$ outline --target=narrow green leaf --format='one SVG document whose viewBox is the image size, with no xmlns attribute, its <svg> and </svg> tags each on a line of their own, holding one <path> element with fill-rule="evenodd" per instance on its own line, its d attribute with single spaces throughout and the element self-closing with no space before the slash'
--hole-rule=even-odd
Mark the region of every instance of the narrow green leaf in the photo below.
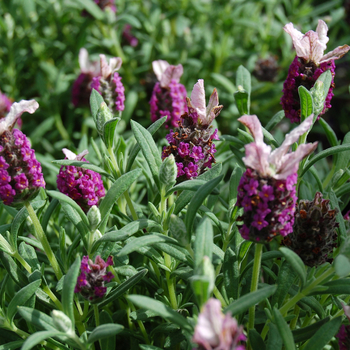
<svg viewBox="0 0 350 350">
<path fill-rule="evenodd" d="M 130 170 L 135 159 L 137 155 L 141 148 L 138 142 L 134 147 L 130 153 L 128 157 L 128 161 L 126 169 L 126 171 L 129 171 Z M 147 128 L 147 131 L 152 135 L 166 122 L 167 118 L 166 116 L 159 119 Z"/>
<path fill-rule="evenodd" d="M 277 287 L 276 285 L 270 285 L 272 286 L 265 287 L 256 291 L 252 293 L 247 294 L 241 297 L 233 302 L 224 309 L 224 313 L 230 311 L 232 315 L 236 317 L 238 315 L 241 313 L 246 311 L 251 307 L 269 297 L 276 291 Z"/>
<path fill-rule="evenodd" d="M 175 203 L 176 205 L 175 207 L 174 214 L 179 214 L 180 211 L 190 202 L 193 197 L 193 192 L 189 191 L 183 191 L 177 199 Z M 222 168 L 222 164 L 220 163 L 216 163 L 212 168 L 208 170 L 204 173 L 198 176 L 199 177 L 195 180 L 202 180 L 206 181 L 211 180 L 215 178 L 220 175 Z"/>
<path fill-rule="evenodd" d="M 57 199 L 53 199 L 45 211 L 41 221 L 42 227 L 44 231 L 45 232 L 46 232 L 47 226 L 52 214 L 56 208 L 58 206 L 59 202 Z"/>
<path fill-rule="evenodd" d="M 193 196 L 188 207 L 188 208 L 185 219 L 185 223 L 187 230 L 188 233 L 192 232 L 192 228 L 195 217 L 197 212 L 204 200 L 213 190 L 221 181 L 223 177 L 223 175 L 221 175 L 214 179 L 209 181 L 204 185 L 201 186 Z"/>
<path fill-rule="evenodd" d="M 298 91 L 300 99 L 301 119 L 302 122 L 304 120 L 313 113 L 313 100 L 312 95 L 303 85 L 299 86 Z"/>
<path fill-rule="evenodd" d="M 54 331 L 47 331 L 37 332 L 28 337 L 24 343 L 21 349 L 22 350 L 29 350 L 33 348 L 35 346 L 40 343 L 44 340 L 50 338 L 54 336 L 59 337 L 64 337 L 67 335 L 64 333 L 62 333 L 56 330 Z"/>
<path fill-rule="evenodd" d="M 126 13 L 121 13 L 123 14 L 118 15 L 117 20 L 117 22 L 126 23 L 130 24 L 133 27 L 138 28 L 138 29 L 142 27 L 142 25 L 141 23 L 136 17 Z"/>
<path fill-rule="evenodd" d="M 275 308 L 274 307 L 273 313 L 276 325 L 280 335 L 283 340 L 284 345 L 286 350 L 296 350 L 293 335 L 287 323 L 284 318 L 280 312 L 280 311 Z"/>
<path fill-rule="evenodd" d="M 92 343 L 98 340 L 104 339 L 114 335 L 117 334 L 122 331 L 124 327 L 122 325 L 111 323 L 107 324 L 103 324 L 95 328 L 91 333 L 88 338 L 88 343 Z"/>
<path fill-rule="evenodd" d="M 60 192 L 51 190 L 46 190 L 47 194 L 52 197 L 57 199 L 61 202 L 62 201 L 68 204 L 76 210 L 81 218 L 84 224 L 86 224 L 89 228 L 89 223 L 87 218 L 84 212 L 78 204 L 72 199 L 66 195 Z"/>
<path fill-rule="evenodd" d="M 120 118 L 113 118 L 113 119 L 106 121 L 106 122 L 103 127 L 104 127 L 104 135 L 103 137 L 105 144 L 107 148 L 113 147 L 115 135 L 115 131 Z"/>
<path fill-rule="evenodd" d="M 241 116 L 249 113 L 248 110 L 248 100 L 249 96 L 247 92 L 244 90 L 243 89 L 236 91 L 234 94 L 234 96 L 237 108 Z M 239 89 L 242 86 L 238 86 Z"/>
<path fill-rule="evenodd" d="M 262 128 L 263 134 L 263 135 L 267 141 L 267 145 L 268 144 L 272 145 L 277 148 L 280 146 L 278 142 L 275 139 L 271 133 L 269 132 L 264 128 Z"/>
<path fill-rule="evenodd" d="M 339 245 L 346 241 L 347 237 L 348 237 L 347 232 L 345 225 L 344 218 L 341 212 L 339 205 L 339 200 L 332 189 L 329 192 L 329 196 L 332 208 L 338 210 L 338 211 L 336 215 L 337 222 L 339 223 L 339 231 L 340 235 L 339 240 Z"/>
<path fill-rule="evenodd" d="M 133 276 L 129 278 L 116 287 L 113 291 L 108 294 L 108 295 L 102 302 L 98 303 L 99 307 L 100 308 L 101 308 L 106 305 L 107 305 L 120 297 L 136 284 L 146 275 L 148 271 L 147 269 L 143 269 Z"/>
<path fill-rule="evenodd" d="M 135 305 L 141 308 L 145 308 L 152 311 L 158 315 L 158 316 L 162 317 L 168 321 L 177 325 L 182 329 L 192 334 L 193 332 L 193 328 L 184 317 L 177 312 L 172 309 L 161 302 L 152 298 L 146 296 L 136 295 L 129 295 L 127 298 Z"/>
<path fill-rule="evenodd" d="M 282 111 L 277 112 L 270 120 L 265 127 L 266 130 L 269 131 L 273 129 L 285 116 L 283 109 Z"/>
<path fill-rule="evenodd" d="M 99 229 L 103 234 L 109 217 L 109 214 L 114 204 L 118 199 L 131 185 L 141 174 L 141 169 L 135 169 L 123 175 L 115 181 L 106 194 L 106 195 L 101 202 L 99 206 L 100 211 L 101 215 L 101 222 L 99 226 Z"/>
<path fill-rule="evenodd" d="M 198 179 L 194 179 L 190 181 L 184 181 L 173 187 L 166 193 L 166 197 L 170 195 L 172 193 L 176 191 L 183 190 L 193 191 L 197 191 L 201 186 L 207 183 L 207 181 Z M 219 194 L 219 193 L 218 189 L 214 189 L 212 193 L 213 194 Z"/>
<path fill-rule="evenodd" d="M 228 78 L 221 74 L 217 73 L 211 73 L 211 77 L 218 83 L 222 85 L 230 94 L 234 94 L 235 93 L 237 89 L 232 82 Z"/>
<path fill-rule="evenodd" d="M 52 161 L 53 164 L 64 165 L 68 166 L 66 165 L 74 166 L 82 168 L 91 170 L 105 176 L 110 179 L 113 179 L 113 177 L 107 172 L 103 169 L 93 164 L 89 163 L 88 163 L 85 161 L 80 161 L 64 159 L 65 160 L 56 160 Z"/>
<path fill-rule="evenodd" d="M 265 350 L 266 348 L 265 344 L 261 336 L 255 329 L 251 329 L 249 332 L 249 340 L 253 350 Z"/>
<path fill-rule="evenodd" d="M 12 350 L 19 349 L 22 345 L 24 342 L 24 340 L 17 340 L 19 341 L 15 341 L 1 345 L 0 346 L 0 350 Z"/>
<path fill-rule="evenodd" d="M 349 151 L 350 149 L 350 145 L 348 144 L 344 144 L 346 145 L 341 145 L 329 148 L 320 152 L 309 160 L 305 165 L 302 171 L 301 176 L 303 176 L 308 169 L 318 161 L 329 156 L 342 152 Z"/>
<path fill-rule="evenodd" d="M 103 339 L 100 340 L 100 344 L 102 349 L 115 350 L 116 348 L 116 337 L 114 333 L 113 335 L 109 335 L 107 338 Z M 109 313 L 104 310 L 100 313 L 100 323 L 101 325 L 108 324 L 112 324 L 113 322 L 113 320 Z"/>
<path fill-rule="evenodd" d="M 97 90 L 93 89 L 92 90 L 90 96 L 90 105 L 92 116 L 96 124 L 96 121 L 97 115 L 99 108 L 100 110 L 101 103 L 105 102 L 104 101 L 102 97 Z"/>
<path fill-rule="evenodd" d="M 71 319 L 72 323 L 73 330 L 75 326 L 74 309 L 73 311 L 74 303 L 74 291 L 80 271 L 80 267 L 81 263 L 80 259 L 77 257 L 73 264 L 72 264 L 64 278 L 62 296 L 62 302 L 63 312 Z"/>
<path fill-rule="evenodd" d="M 330 320 L 330 316 L 327 316 L 327 317 L 317 322 L 306 327 L 297 329 L 292 331 L 293 337 L 294 337 L 294 341 L 297 343 L 305 341 L 309 339 L 319 330 L 321 326 L 325 324 Z"/>
<path fill-rule="evenodd" d="M 225 289 L 227 294 L 228 298 L 238 299 L 239 283 L 239 266 L 237 256 L 230 247 L 225 252 L 223 268 L 223 272 Z"/>
<path fill-rule="evenodd" d="M 159 169 L 162 163 L 160 154 L 156 144 L 152 137 L 150 133 L 137 122 L 131 120 L 131 127 L 133 131 L 135 137 L 140 146 L 146 160 L 149 166 L 156 184 L 159 188 L 160 184 L 159 183 Z"/>
<path fill-rule="evenodd" d="M 196 269 L 201 264 L 204 256 L 210 257 L 209 258 L 212 262 L 213 244 L 213 229 L 210 220 L 205 216 L 199 223 L 196 228 L 195 231 L 196 236 L 194 246 L 194 263 Z"/>
<path fill-rule="evenodd" d="M 147 345 L 141 344 L 139 345 L 142 350 L 162 350 L 161 348 L 151 345 Z"/>
<path fill-rule="evenodd" d="M 339 280 L 329 281 L 321 286 L 325 288 L 322 290 L 314 290 L 316 291 L 310 293 L 311 295 L 326 294 L 338 295 L 343 294 L 350 295 L 350 280 L 346 279 L 337 279 Z"/>
<path fill-rule="evenodd" d="M 269 334 L 267 344 L 266 350 L 280 350 L 282 349 L 283 341 L 276 326 L 272 323 L 270 323 L 269 326 Z"/>
<path fill-rule="evenodd" d="M 289 249 L 282 246 L 279 250 L 281 251 L 287 261 L 288 261 L 292 268 L 299 277 L 301 282 L 301 290 L 305 284 L 306 280 L 306 275 L 305 266 L 303 262 L 299 256 L 296 253 Z"/>
<path fill-rule="evenodd" d="M 177 260 L 185 263 L 191 266 L 192 268 L 193 264 L 193 261 L 191 256 L 187 250 L 187 249 L 177 245 L 169 243 L 155 243 L 154 246 L 156 248 L 162 253 L 164 252 L 171 256 Z"/>
<path fill-rule="evenodd" d="M 241 178 L 243 174 L 243 169 L 238 166 L 236 166 L 232 172 L 230 179 L 229 186 L 229 206 L 230 208 L 236 204 L 238 193 L 238 186 Z"/>
<path fill-rule="evenodd" d="M 51 317 L 44 313 L 38 310 L 23 306 L 18 306 L 18 312 L 21 316 L 25 320 L 36 327 L 37 329 L 42 330 L 48 330 L 48 331 L 52 330 L 57 330 L 55 326 Z"/>
<path fill-rule="evenodd" d="M 12 299 L 8 306 L 7 313 L 7 318 L 11 323 L 14 317 L 17 312 L 17 307 L 20 306 L 24 305 L 35 293 L 39 287 L 41 283 L 41 280 L 37 280 L 33 282 L 24 287 L 19 291 L 18 291 Z"/>
<path fill-rule="evenodd" d="M 342 322 L 342 317 L 338 317 L 331 320 L 325 324 L 321 326 L 318 330 L 311 338 L 308 342 L 304 349 L 305 350 L 322 350 L 337 333 Z"/>
<path fill-rule="evenodd" d="M 344 153 L 341 157 L 337 157 L 337 159 L 334 159 L 335 167 L 334 173 L 335 172 L 341 169 L 344 170 L 347 168 L 350 160 L 350 152 L 346 152 L 348 153 Z M 342 144 L 343 145 L 349 145 L 350 143 L 350 132 L 348 132 L 344 137 Z"/>
<path fill-rule="evenodd" d="M 6 253 L 2 251 L 0 251 L 0 259 L 7 272 L 13 280 L 17 284 L 21 286 L 28 284 L 28 280 L 24 273 L 21 269 L 16 263 L 11 256 Z"/>
<path fill-rule="evenodd" d="M 350 262 L 348 258 L 344 255 L 343 254 L 339 254 L 336 258 L 334 262 L 334 267 L 337 275 L 342 278 L 348 276 L 350 273 Z"/>
<path fill-rule="evenodd" d="M 251 85 L 251 77 L 250 73 L 244 66 L 240 65 L 237 70 L 236 79 L 236 85 L 238 90 L 240 90 L 240 86 L 246 91 L 248 95 L 247 108 L 248 113 L 246 114 L 249 114 L 250 110 L 250 105 Z"/>
</svg>

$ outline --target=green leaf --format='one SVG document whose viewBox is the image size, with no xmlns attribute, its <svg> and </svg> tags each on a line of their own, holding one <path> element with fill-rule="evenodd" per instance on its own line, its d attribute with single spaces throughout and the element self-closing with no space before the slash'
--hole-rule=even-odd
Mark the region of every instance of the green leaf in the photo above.
<svg viewBox="0 0 350 350">
<path fill-rule="evenodd" d="M 273 129 L 285 116 L 283 109 L 282 111 L 277 112 L 270 120 L 265 127 L 266 130 L 269 131 Z"/>
<path fill-rule="evenodd" d="M 336 273 L 340 278 L 348 276 L 350 273 L 350 262 L 348 258 L 344 255 L 343 254 L 339 254 L 336 258 L 334 262 L 334 266 Z"/>
<path fill-rule="evenodd" d="M 342 322 L 342 317 L 338 317 L 331 320 L 325 324 L 321 326 L 318 330 L 312 337 L 304 348 L 304 350 L 322 350 L 337 333 Z"/>
<path fill-rule="evenodd" d="M 339 229 L 340 237 L 338 238 L 339 242 L 339 245 L 346 241 L 347 237 L 348 237 L 347 232 L 345 225 L 344 218 L 341 212 L 339 205 L 339 201 L 337 197 L 334 192 L 335 191 L 330 190 L 329 192 L 329 196 L 332 208 L 338 210 L 337 214 L 336 215 L 336 220 L 339 224 Z"/>
<path fill-rule="evenodd" d="M 62 302 L 63 312 L 71 319 L 72 323 L 72 328 L 74 329 L 75 322 L 74 313 L 74 291 L 80 271 L 80 267 L 81 263 L 80 258 L 77 257 L 65 276 L 63 284 L 62 298 Z"/>
<path fill-rule="evenodd" d="M 176 244 L 166 243 L 155 243 L 154 246 L 156 248 L 162 253 L 164 252 L 176 259 L 176 260 L 187 263 L 191 266 L 193 266 L 193 261 L 191 256 L 188 251 L 184 248 L 180 246 L 174 245 Z"/>
<path fill-rule="evenodd" d="M 89 223 L 87 218 L 84 212 L 78 204 L 72 199 L 66 195 L 62 193 L 57 191 L 47 190 L 47 194 L 52 197 L 58 199 L 61 203 L 62 201 L 68 204 L 75 209 L 81 218 L 84 224 L 86 224 L 88 228 L 89 227 Z"/>
<path fill-rule="evenodd" d="M 92 89 L 90 96 L 90 105 L 92 116 L 96 124 L 97 116 L 97 114 L 100 108 L 101 104 L 102 103 L 104 102 L 103 98 L 96 89 Z M 98 7 L 97 4 L 96 6 Z"/>
<path fill-rule="evenodd" d="M 33 282 L 24 287 L 19 291 L 18 291 L 12 299 L 8 306 L 7 313 L 7 317 L 10 322 L 12 322 L 14 317 L 17 312 L 17 307 L 20 306 L 24 305 L 35 293 L 39 287 L 41 283 L 41 280 L 37 280 Z"/>
<path fill-rule="evenodd" d="M 238 186 L 241 178 L 243 174 L 243 169 L 238 166 L 236 166 L 232 172 L 230 179 L 229 186 L 229 206 L 230 208 L 236 204 L 238 193 Z"/>
<path fill-rule="evenodd" d="M 7 272 L 13 280 L 17 284 L 21 286 L 28 284 L 28 280 L 24 273 L 12 258 L 11 256 L 1 251 L 0 252 L 0 259 Z"/>
<path fill-rule="evenodd" d="M 180 194 L 175 203 L 176 204 L 174 212 L 174 214 L 179 214 L 180 211 L 190 202 L 193 197 L 194 193 L 189 191 L 185 191 Z M 222 168 L 222 163 L 217 163 L 219 164 L 215 164 L 212 168 L 208 170 L 204 173 L 198 176 L 199 177 L 195 180 L 202 180 L 206 181 L 211 180 L 220 175 Z"/>
<path fill-rule="evenodd" d="M 102 10 L 91 0 L 76 0 L 82 7 L 84 9 L 92 16 L 96 19 L 98 20 L 102 20 L 104 18 L 104 14 Z"/>
<path fill-rule="evenodd" d="M 136 17 L 126 13 L 121 13 L 123 14 L 118 14 L 117 21 L 118 22 L 127 23 L 131 25 L 133 27 L 138 28 L 138 29 L 142 27 L 142 25 L 138 19 Z"/>
<path fill-rule="evenodd" d="M 152 345 L 148 345 L 140 344 L 139 347 L 140 345 L 140 349 L 145 350 L 163 350 L 160 348 Z"/>
<path fill-rule="evenodd" d="M 88 338 L 88 343 L 92 343 L 98 340 L 107 338 L 116 334 L 117 334 L 122 331 L 124 327 L 122 325 L 111 323 L 107 324 L 103 324 L 95 328 L 91 333 Z"/>
<path fill-rule="evenodd" d="M 195 232 L 196 238 L 195 236 L 194 251 L 194 263 L 196 269 L 201 264 L 204 256 L 207 256 L 212 262 L 213 244 L 213 229 L 210 221 L 208 218 L 204 217 L 199 223 L 196 228 Z"/>
<path fill-rule="evenodd" d="M 248 102 L 249 96 L 247 92 L 245 90 L 241 89 L 234 93 L 234 96 L 237 108 L 241 116 L 249 113 L 248 110 Z M 238 88 L 241 88 L 241 86 L 238 86 Z"/>
<path fill-rule="evenodd" d="M 115 135 L 115 131 L 120 118 L 113 118 L 113 119 L 106 121 L 106 123 L 104 125 L 104 132 L 103 139 L 107 148 L 113 147 Z"/>
<path fill-rule="evenodd" d="M 338 295 L 343 294 L 350 295 L 350 280 L 348 279 L 337 279 L 339 280 L 329 281 L 321 286 L 325 288 L 322 290 L 314 290 L 316 291 L 310 293 L 311 295 L 326 294 L 333 294 L 331 295 L 340 294 Z"/>
<path fill-rule="evenodd" d="M 23 306 L 18 306 L 18 312 L 21 316 L 25 320 L 36 327 L 37 329 L 42 330 L 57 330 L 55 326 L 51 317 L 44 313 L 38 310 Z"/>
<path fill-rule="evenodd" d="M 134 147 L 130 153 L 128 157 L 128 161 L 126 169 L 126 171 L 129 171 L 130 170 L 135 159 L 137 155 L 141 148 L 138 142 Z M 166 122 L 167 118 L 166 116 L 159 119 L 150 126 L 147 130 L 152 136 L 165 122 Z"/>
<path fill-rule="evenodd" d="M 168 321 L 177 325 L 182 329 L 186 331 L 191 334 L 193 333 L 193 328 L 183 316 L 169 307 L 165 305 L 161 302 L 152 298 L 146 296 L 136 295 L 129 295 L 127 298 L 135 305 L 141 308 L 145 308 L 152 311 L 159 316 L 162 317 Z"/>
<path fill-rule="evenodd" d="M 236 85 L 239 92 L 240 88 L 239 86 L 240 86 L 246 91 L 248 96 L 247 105 L 247 109 L 248 113 L 246 114 L 249 114 L 250 110 L 250 105 L 251 85 L 251 77 L 250 73 L 244 66 L 240 65 L 237 70 L 236 79 Z"/>
<path fill-rule="evenodd" d="M 141 169 L 135 169 L 123 175 L 115 181 L 106 194 L 106 195 L 101 202 L 99 206 L 100 211 L 101 215 L 101 222 L 99 226 L 99 229 L 103 235 L 109 216 L 109 214 L 114 204 L 118 199 L 131 185 L 141 174 Z"/>
<path fill-rule="evenodd" d="M 103 339 L 100 341 L 100 345 L 102 349 L 115 350 L 116 348 L 116 338 L 114 333 L 113 335 L 109 335 L 107 338 Z M 104 310 L 100 313 L 100 325 L 108 324 L 112 324 L 113 322 L 113 320 L 109 313 Z"/>
<path fill-rule="evenodd" d="M 337 157 L 337 159 L 334 159 L 334 161 L 335 167 L 334 172 L 336 172 L 341 169 L 343 170 L 347 168 L 350 160 L 350 152 L 346 152 L 348 153 L 344 153 L 341 157 Z M 349 145 L 350 143 L 350 132 L 348 132 L 344 137 L 342 144 L 343 145 Z"/>
<path fill-rule="evenodd" d="M 272 323 L 270 323 L 269 326 L 269 334 L 267 344 L 267 350 L 280 350 L 282 349 L 283 341 L 280 335 L 276 326 Z"/>
<path fill-rule="evenodd" d="M 107 305 L 120 297 L 136 284 L 146 275 L 148 271 L 147 269 L 143 269 L 136 274 L 120 284 L 111 292 L 108 295 L 104 300 L 99 303 L 98 302 L 99 308 L 101 308 L 106 305 Z"/>
<path fill-rule="evenodd" d="M 172 193 L 176 191 L 184 190 L 191 191 L 196 191 L 202 186 L 207 183 L 207 181 L 198 179 L 192 179 L 194 180 L 186 181 L 182 182 L 177 185 L 173 187 L 166 193 L 166 197 L 167 197 Z M 218 189 L 214 189 L 212 192 L 212 194 L 219 194 L 219 193 Z"/>
<path fill-rule="evenodd" d="M 274 320 L 280 335 L 283 341 L 286 350 L 296 350 L 293 335 L 287 323 L 284 318 L 280 312 L 280 311 L 275 308 L 274 308 L 273 312 L 274 318 Z"/>
<path fill-rule="evenodd" d="M 297 329 L 292 331 L 293 336 L 296 343 L 301 342 L 303 342 L 309 339 L 319 330 L 321 326 L 325 324 L 330 320 L 330 316 L 327 317 L 321 320 L 306 327 Z"/>
<path fill-rule="evenodd" d="M 217 73 L 211 73 L 211 77 L 218 83 L 222 85 L 230 94 L 234 94 L 236 91 L 237 90 L 233 83 L 226 77 L 224 75 Z"/>
<path fill-rule="evenodd" d="M 188 233 L 192 232 L 192 228 L 196 214 L 198 210 L 202 204 L 204 200 L 213 190 L 221 181 L 223 177 L 223 175 L 221 175 L 214 179 L 209 181 L 205 184 L 201 186 L 193 196 L 188 207 L 185 219 L 185 223 L 187 230 Z"/>
<path fill-rule="evenodd" d="M 227 294 L 228 298 L 238 299 L 239 283 L 239 265 L 237 257 L 233 250 L 229 247 L 225 252 L 223 268 L 223 272 L 225 289 Z"/>
<path fill-rule="evenodd" d="M 103 169 L 93 164 L 89 163 L 85 162 L 87 161 L 82 161 L 70 160 L 67 159 L 63 160 L 56 160 L 52 161 L 52 163 L 60 165 L 69 165 L 78 167 L 91 170 L 105 176 L 110 179 L 113 179 L 113 177 L 107 172 Z"/>
<path fill-rule="evenodd" d="M 144 156 L 149 166 L 156 184 L 159 188 L 160 184 L 159 183 L 159 169 L 162 163 L 160 154 L 156 144 L 151 135 L 149 131 L 144 128 L 137 122 L 131 120 L 131 127 L 135 137 L 137 141 L 140 146 Z"/>
<path fill-rule="evenodd" d="M 46 232 L 47 226 L 52 214 L 56 208 L 58 206 L 59 202 L 57 199 L 53 199 L 45 211 L 45 212 L 42 218 L 41 223 L 44 232 Z"/>
<path fill-rule="evenodd" d="M 47 331 L 37 332 L 28 337 L 24 343 L 21 349 L 22 350 L 29 350 L 33 348 L 35 346 L 40 343 L 44 340 L 50 338 L 54 336 L 57 337 L 64 337 L 67 335 L 66 334 L 56 330 L 54 331 Z"/>
<path fill-rule="evenodd" d="M 301 284 L 301 290 L 305 284 L 306 280 L 306 275 L 305 266 L 303 262 L 299 256 L 296 253 L 289 249 L 282 246 L 279 250 L 281 251 L 285 258 L 289 263 L 294 271 L 299 276 Z"/>
<path fill-rule="evenodd" d="M 298 91 L 300 99 L 301 120 L 302 121 L 304 120 L 313 113 L 314 109 L 313 108 L 313 100 L 312 95 L 303 85 L 299 86 Z"/>
<path fill-rule="evenodd" d="M 19 341 L 15 341 L 1 345 L 0 346 L 0 350 L 12 350 L 19 349 L 22 345 L 24 342 L 24 340 L 17 340 Z"/>
<path fill-rule="evenodd" d="M 342 152 L 349 151 L 350 149 L 350 144 L 345 144 L 347 145 L 341 145 L 329 148 L 320 152 L 307 162 L 304 167 L 300 176 L 303 176 L 308 169 L 318 161 L 329 156 Z"/>
<path fill-rule="evenodd" d="M 251 346 L 253 350 L 265 350 L 266 348 L 265 344 L 261 336 L 255 329 L 251 329 L 249 332 L 249 339 Z"/>
<path fill-rule="evenodd" d="M 272 286 L 265 287 L 256 291 L 252 293 L 247 294 L 241 297 L 230 304 L 224 309 L 224 313 L 230 311 L 232 315 L 236 317 L 243 312 L 247 311 L 249 308 L 269 297 L 276 291 L 277 287 L 276 285 L 270 285 Z"/>
</svg>

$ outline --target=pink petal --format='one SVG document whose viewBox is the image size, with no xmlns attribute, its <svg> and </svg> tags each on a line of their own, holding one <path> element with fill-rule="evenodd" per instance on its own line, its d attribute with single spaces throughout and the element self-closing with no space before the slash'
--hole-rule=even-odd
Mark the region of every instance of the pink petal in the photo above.
<svg viewBox="0 0 350 350">
<path fill-rule="evenodd" d="M 350 322 L 350 306 L 345 305 L 347 304 L 342 303 L 342 306 L 345 314 L 349 320 Z"/>
<path fill-rule="evenodd" d="M 180 64 L 176 66 L 171 65 L 169 66 L 168 66 L 164 72 L 161 77 L 160 82 L 161 87 L 168 87 L 171 81 L 172 80 L 176 80 L 174 81 L 179 82 L 181 75 L 182 77 L 183 72 L 183 68 L 181 64 Z"/>
<path fill-rule="evenodd" d="M 286 135 L 285 139 L 280 147 L 274 150 L 271 154 L 269 160 L 270 163 L 275 165 L 278 169 L 280 166 L 279 162 L 280 163 L 283 156 L 288 152 L 289 148 L 293 143 L 298 141 L 299 137 L 309 130 L 311 127 L 313 123 L 313 114 L 312 114 L 302 122 L 299 126 L 294 129 L 288 134 Z"/>
<path fill-rule="evenodd" d="M 34 100 L 21 100 L 23 101 L 13 103 L 11 106 L 10 110 L 6 117 L 1 119 L 0 122 L 0 135 L 6 130 L 7 130 L 13 127 L 19 117 L 25 112 L 32 114 L 39 108 L 39 104 Z"/>
<path fill-rule="evenodd" d="M 122 63 L 122 59 L 119 57 L 113 57 L 115 58 L 111 58 L 109 62 L 109 66 L 112 72 L 113 73 L 117 71 L 121 68 Z"/>
<path fill-rule="evenodd" d="M 214 88 L 213 92 L 210 97 L 208 105 L 206 109 L 207 118 L 208 120 L 208 124 L 212 124 L 211 123 L 215 118 L 221 110 L 223 107 L 222 105 L 219 111 L 216 107 L 219 105 L 219 101 L 218 94 L 216 88 Z"/>
<path fill-rule="evenodd" d="M 88 155 L 88 150 L 84 150 L 84 151 L 77 155 L 68 149 L 67 148 L 63 148 L 62 151 L 64 153 L 68 160 L 76 160 L 81 161 L 84 157 L 87 153 Z"/>
<path fill-rule="evenodd" d="M 101 73 L 103 78 L 107 78 L 111 73 L 110 67 L 109 66 L 105 55 L 104 54 L 100 54 L 100 61 Z"/>
<path fill-rule="evenodd" d="M 162 76 L 165 71 L 169 66 L 169 64 L 167 61 L 161 60 L 156 60 L 158 61 L 153 61 L 152 64 L 153 70 L 159 82 L 160 80 L 161 82 Z"/>
<path fill-rule="evenodd" d="M 344 46 L 340 46 L 333 50 L 329 52 L 321 58 L 319 63 L 323 63 L 328 61 L 338 59 L 345 55 L 350 49 L 350 46 L 346 45 L 342 45 Z"/>
<path fill-rule="evenodd" d="M 89 71 L 89 65 L 90 65 L 88 52 L 85 48 L 81 48 L 79 52 L 79 63 L 81 71 L 81 72 L 86 73 Z"/>
<path fill-rule="evenodd" d="M 310 44 L 308 39 L 304 39 L 304 36 L 299 30 L 295 29 L 293 23 L 289 23 L 282 28 L 291 36 L 293 43 L 295 49 L 298 57 L 301 57 L 307 59 L 305 60 L 309 60 L 310 50 Z"/>
<path fill-rule="evenodd" d="M 204 81 L 203 79 L 199 79 L 197 83 L 195 84 L 191 94 L 191 106 L 195 108 L 198 114 L 198 115 L 203 123 L 206 124 L 206 107 L 205 98 Z"/>
<path fill-rule="evenodd" d="M 243 161 L 246 166 L 251 168 L 259 172 L 262 176 L 266 175 L 270 175 L 270 168 L 268 160 L 271 152 L 271 147 L 262 142 L 260 144 L 253 142 L 245 146 L 245 152 L 246 156 L 242 158 Z"/>
<path fill-rule="evenodd" d="M 296 173 L 298 170 L 300 161 L 304 158 L 310 154 L 317 148 L 318 142 L 314 142 L 316 143 L 311 143 L 299 145 L 296 151 L 283 156 L 278 165 L 276 169 L 276 175 L 273 177 L 278 180 L 286 179 L 290 175 Z"/>
<path fill-rule="evenodd" d="M 237 120 L 239 121 L 249 129 L 254 139 L 257 144 L 263 143 L 263 133 L 261 124 L 257 116 L 255 115 L 244 115 Z"/>
<path fill-rule="evenodd" d="M 318 34 L 318 40 L 324 45 L 326 49 L 326 45 L 329 40 L 328 35 L 327 37 L 328 28 L 326 24 L 323 20 L 318 20 L 318 25 L 316 29 L 316 33 Z"/>
<path fill-rule="evenodd" d="M 317 33 L 311 30 L 312 31 L 308 31 L 305 35 L 304 38 L 308 38 L 310 47 L 309 51 L 310 53 L 308 58 L 307 59 L 308 62 L 310 60 L 318 64 L 321 59 L 326 48 L 326 45 L 320 42 L 319 38 Z"/>
</svg>

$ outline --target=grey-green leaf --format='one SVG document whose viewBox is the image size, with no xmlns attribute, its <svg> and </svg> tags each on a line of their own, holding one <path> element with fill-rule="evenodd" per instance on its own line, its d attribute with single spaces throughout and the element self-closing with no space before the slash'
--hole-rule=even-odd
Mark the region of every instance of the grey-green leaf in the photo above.
<svg viewBox="0 0 350 350">
<path fill-rule="evenodd" d="M 98 340 L 104 339 L 114 335 L 122 331 L 124 327 L 122 325 L 111 323 L 107 324 L 103 324 L 95 328 L 91 333 L 88 338 L 88 343 L 92 343 Z"/>
</svg>

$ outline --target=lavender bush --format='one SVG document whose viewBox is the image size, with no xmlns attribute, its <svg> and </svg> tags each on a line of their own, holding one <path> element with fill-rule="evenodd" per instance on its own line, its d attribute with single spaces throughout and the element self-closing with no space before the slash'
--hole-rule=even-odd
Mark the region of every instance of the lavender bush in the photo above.
<svg viewBox="0 0 350 350">
<path fill-rule="evenodd" d="M 349 191 L 350 133 L 340 137 L 333 129 L 338 116 L 329 99 L 345 92 L 336 86 L 338 77 L 333 61 L 346 53 L 350 47 L 331 40 L 331 47 L 342 45 L 324 56 L 328 35 L 326 22 L 319 19 L 316 31 L 300 32 L 298 23 L 304 23 L 303 29 L 314 28 L 313 14 L 296 1 L 261 5 L 252 2 L 208 8 L 205 2 L 183 4 L 182 16 L 171 7 L 179 4 L 143 3 L 138 6 L 121 2 L 84 0 L 75 3 L 28 1 L 22 27 L 15 23 L 23 9 L 0 3 L 0 8 L 7 11 L 1 26 L 7 30 L 0 40 L 13 60 L 2 58 L 4 80 L 0 89 L 19 102 L 12 103 L 3 93 L 0 98 L 0 349 L 158 350 L 162 349 L 185 350 L 304 350 L 345 349 L 349 348 L 350 290 Z M 48 38 L 33 40 L 29 33 L 42 33 L 37 18 Z M 297 55 L 293 62 L 289 36 L 283 37 L 283 28 L 291 37 Z M 330 21 L 330 35 L 338 28 L 333 21 L 343 13 L 337 12 Z M 233 15 L 232 34 L 224 32 Z M 322 14 L 329 5 L 323 4 L 316 12 Z M 24 56 L 31 67 L 25 75 Z M 66 23 L 60 33 L 54 23 Z M 14 125 L 22 117 L 22 132 Z M 262 83 L 250 75 L 253 70 L 256 77 L 270 82 Z M 160 36 L 160 28 L 173 36 Z M 266 62 L 270 62 L 272 71 L 266 73 Z M 18 49 L 28 40 L 27 51 Z M 280 57 L 271 55 L 280 47 Z M 33 85 L 23 84 L 32 76 Z M 242 24 L 247 26 L 247 32 L 239 30 Z M 196 27 L 189 21 L 192 12 Z M 53 20 L 48 24 L 43 13 Z M 276 41 L 266 38 L 276 34 Z M 303 21 L 294 20 L 299 14 Z"/>
</svg>

